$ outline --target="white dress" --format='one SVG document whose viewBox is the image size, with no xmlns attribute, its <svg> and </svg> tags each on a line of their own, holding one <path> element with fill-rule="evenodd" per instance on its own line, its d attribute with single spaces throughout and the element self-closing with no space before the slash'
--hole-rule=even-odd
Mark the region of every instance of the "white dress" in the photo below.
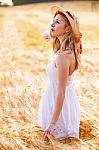
<svg viewBox="0 0 99 150">
<path fill-rule="evenodd" d="M 79 134 L 80 116 L 80 105 L 78 100 L 76 94 L 74 87 L 73 80 L 74 77 L 77 73 L 77 71 L 74 71 L 71 76 L 70 75 L 66 86 L 65 92 L 65 96 L 63 106 L 60 115 L 56 124 L 54 128 L 51 132 L 52 135 L 56 138 L 60 138 L 62 139 L 68 137 L 74 137 L 79 138 Z M 44 130 L 48 127 L 51 119 L 55 104 L 57 90 L 56 92 L 56 71 L 55 62 L 53 58 L 50 63 L 48 65 L 46 69 L 46 72 L 48 77 L 48 81 L 47 86 L 45 90 L 45 92 L 41 99 L 39 104 L 38 115 L 38 125 Z"/>
</svg>

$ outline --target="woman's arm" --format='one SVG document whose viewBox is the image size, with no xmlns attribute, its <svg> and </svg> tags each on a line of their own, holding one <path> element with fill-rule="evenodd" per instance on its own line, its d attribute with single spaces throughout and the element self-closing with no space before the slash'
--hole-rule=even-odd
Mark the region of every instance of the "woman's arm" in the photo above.
<svg viewBox="0 0 99 150">
<path fill-rule="evenodd" d="M 56 98 L 55 105 L 51 120 L 49 125 L 44 132 L 44 136 L 45 140 L 49 137 L 47 136 L 51 134 L 50 133 L 53 127 L 56 123 L 59 117 L 60 113 L 62 109 L 63 104 L 65 95 L 65 90 L 66 86 L 69 73 L 69 70 L 70 62 L 68 58 L 68 53 L 66 58 L 66 53 L 64 56 L 64 53 L 59 53 L 56 58 L 57 75 L 57 94 Z"/>
<path fill-rule="evenodd" d="M 57 94 L 55 104 L 54 110 L 52 116 L 52 118 L 50 124 L 55 124 L 57 121 L 59 117 L 60 113 L 62 109 L 63 104 L 65 95 L 65 90 L 66 86 L 69 73 L 69 70 L 70 62 L 68 58 L 68 53 L 67 55 L 63 53 L 59 53 L 56 58 L 57 75 Z"/>
</svg>

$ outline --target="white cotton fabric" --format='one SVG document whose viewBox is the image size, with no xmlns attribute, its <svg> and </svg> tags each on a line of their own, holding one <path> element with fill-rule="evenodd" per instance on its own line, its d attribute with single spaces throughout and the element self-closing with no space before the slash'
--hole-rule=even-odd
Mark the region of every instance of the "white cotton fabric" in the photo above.
<svg viewBox="0 0 99 150">
<path fill-rule="evenodd" d="M 69 76 L 65 91 L 65 96 L 63 106 L 58 120 L 55 126 L 51 132 L 52 135 L 56 138 L 63 138 L 61 139 L 68 137 L 74 137 L 79 138 L 79 134 L 80 116 L 80 105 L 78 100 L 76 94 L 74 87 L 73 79 L 74 77 L 77 73 L 75 70 L 71 76 Z M 40 101 L 39 105 L 38 114 L 38 125 L 44 130 L 48 127 L 52 116 L 52 114 L 54 110 L 55 103 L 57 90 L 56 79 L 56 69 L 54 59 L 52 59 L 50 63 L 48 65 L 46 69 L 46 71 L 48 78 L 48 83 L 43 96 Z"/>
</svg>

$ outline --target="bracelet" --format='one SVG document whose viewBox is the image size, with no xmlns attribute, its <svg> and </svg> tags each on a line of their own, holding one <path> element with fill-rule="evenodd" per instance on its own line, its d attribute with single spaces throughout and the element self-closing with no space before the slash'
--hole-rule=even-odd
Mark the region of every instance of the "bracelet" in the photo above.
<svg viewBox="0 0 99 150">
<path fill-rule="evenodd" d="M 50 125 L 55 125 L 57 123 L 50 123 Z"/>
</svg>

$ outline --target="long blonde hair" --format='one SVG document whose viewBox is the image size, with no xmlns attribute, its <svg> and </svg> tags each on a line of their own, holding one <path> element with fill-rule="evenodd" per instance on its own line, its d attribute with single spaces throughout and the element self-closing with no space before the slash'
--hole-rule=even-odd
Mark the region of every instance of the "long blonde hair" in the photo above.
<svg viewBox="0 0 99 150">
<path fill-rule="evenodd" d="M 53 50 L 55 55 L 60 49 L 63 51 L 67 51 L 69 55 L 73 50 L 75 56 L 76 62 L 76 68 L 74 69 L 78 69 L 78 68 L 80 64 L 80 58 L 79 54 L 77 50 L 77 44 L 73 33 L 72 28 L 70 30 L 66 35 L 61 45 L 60 42 L 58 38 L 56 36 L 53 40 Z M 59 14 L 63 16 L 67 24 L 67 25 L 71 26 L 68 19 L 67 18 L 61 11 L 57 11 L 54 16 L 54 17 Z"/>
</svg>

